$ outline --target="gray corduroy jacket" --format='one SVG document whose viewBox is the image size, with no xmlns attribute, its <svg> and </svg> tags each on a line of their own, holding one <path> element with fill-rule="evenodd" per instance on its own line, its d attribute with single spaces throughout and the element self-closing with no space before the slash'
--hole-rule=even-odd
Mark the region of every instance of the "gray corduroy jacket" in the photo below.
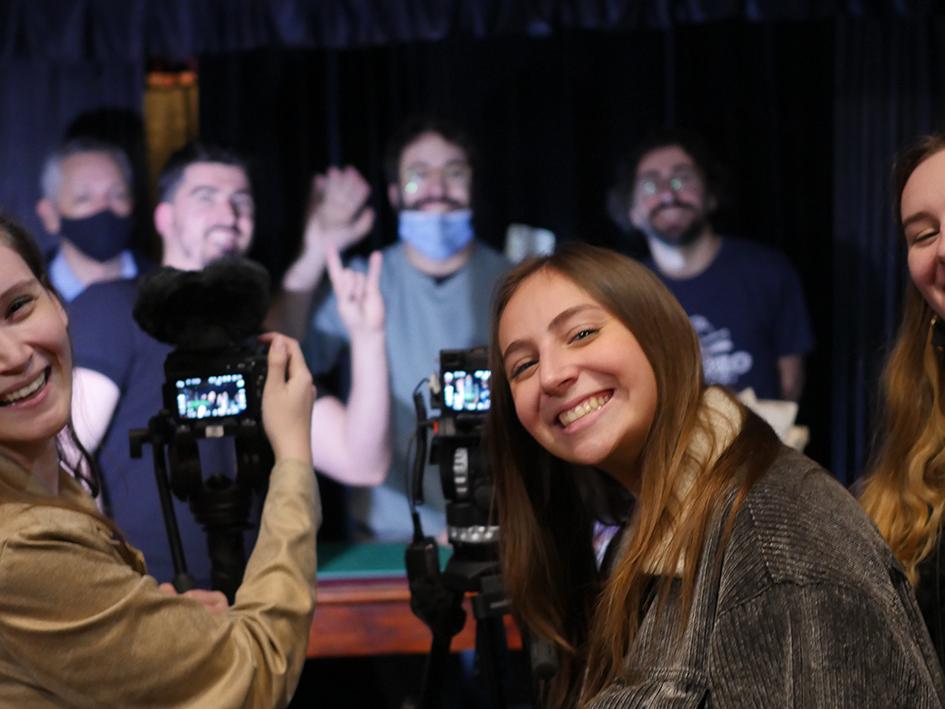
<svg viewBox="0 0 945 709">
<path fill-rule="evenodd" d="M 652 607 L 644 617 L 633 662 L 640 680 L 631 685 L 620 683 L 608 687 L 589 704 L 596 709 L 643 707 L 797 707 L 906 708 L 942 707 L 945 702 L 945 681 L 911 588 L 895 558 L 852 496 L 812 460 L 784 447 L 769 470 L 756 482 L 737 514 L 729 540 L 719 556 L 725 514 L 717 515 L 707 534 L 688 623 L 682 636 L 673 634 L 679 610 L 672 608 L 659 619 Z"/>
</svg>

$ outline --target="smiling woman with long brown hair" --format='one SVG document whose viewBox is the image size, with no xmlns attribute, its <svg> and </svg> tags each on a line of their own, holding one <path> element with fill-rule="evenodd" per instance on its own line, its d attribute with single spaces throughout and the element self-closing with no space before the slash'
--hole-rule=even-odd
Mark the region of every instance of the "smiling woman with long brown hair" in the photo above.
<svg viewBox="0 0 945 709">
<path fill-rule="evenodd" d="M 943 680 L 906 579 L 897 562 L 853 498 L 814 462 L 781 444 L 769 427 L 723 390 L 702 384 L 699 344 L 684 311 L 653 274 L 634 262 L 609 251 L 571 244 L 553 255 L 521 264 L 501 282 L 495 301 L 492 341 L 493 401 L 487 432 L 500 521 L 502 570 L 513 609 L 530 635 L 556 647 L 560 670 L 540 688 L 547 706 L 631 707 L 642 706 L 822 706 L 839 707 L 940 706 L 945 698 Z M 596 510 L 585 490 L 604 480 L 619 486 L 633 502 L 600 572 L 595 562 L 591 532 Z"/>
<path fill-rule="evenodd" d="M 314 603 L 315 536 L 321 511 L 311 465 L 309 430 L 314 391 L 297 342 L 271 335 L 262 419 L 275 455 L 259 536 L 232 608 L 219 592 L 193 591 L 179 595 L 147 575 L 141 554 L 125 543 L 117 527 L 102 516 L 86 489 L 95 487 L 93 472 L 68 437 L 72 383 L 72 361 L 65 309 L 50 288 L 39 253 L 29 236 L 14 224 L 0 218 L 0 706 L 48 707 L 223 706 L 285 706 L 291 697 L 303 665 Z"/>
</svg>

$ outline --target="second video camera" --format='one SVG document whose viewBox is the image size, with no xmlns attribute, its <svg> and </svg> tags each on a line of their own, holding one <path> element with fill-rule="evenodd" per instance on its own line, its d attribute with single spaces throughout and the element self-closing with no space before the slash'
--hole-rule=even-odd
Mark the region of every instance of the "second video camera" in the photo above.
<svg viewBox="0 0 945 709">
<path fill-rule="evenodd" d="M 431 392 L 431 406 L 439 408 L 440 412 L 431 446 L 431 461 L 439 466 L 443 493 L 446 500 L 447 531 L 450 543 L 471 552 L 480 548 L 484 556 L 493 556 L 493 546 L 498 540 L 499 529 L 493 518 L 492 501 L 492 482 L 481 441 L 485 418 L 491 402 L 491 377 L 486 348 L 480 347 L 467 350 L 445 350 L 440 352 L 440 390 Z"/>
</svg>

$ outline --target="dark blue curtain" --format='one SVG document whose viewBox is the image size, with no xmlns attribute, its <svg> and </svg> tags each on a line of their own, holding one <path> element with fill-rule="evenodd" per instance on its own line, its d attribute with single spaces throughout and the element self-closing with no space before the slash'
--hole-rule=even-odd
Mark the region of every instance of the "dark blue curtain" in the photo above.
<svg viewBox="0 0 945 709">
<path fill-rule="evenodd" d="M 832 454 L 830 463 L 835 474 L 849 482 L 865 468 L 878 402 L 878 381 L 883 360 L 898 325 L 905 278 L 905 246 L 892 209 L 891 170 L 894 154 L 918 136 L 934 128 L 945 129 L 945 18 L 939 16 L 922 20 L 904 18 L 892 24 L 873 19 L 837 21 L 834 51 L 834 121 L 833 136 L 834 170 L 833 269 L 819 293 L 832 293 L 832 322 L 833 358 L 830 366 Z"/>
<path fill-rule="evenodd" d="M 0 57 L 42 58 L 53 61 L 110 60 L 141 62 L 150 57 L 186 59 L 199 54 L 239 51 L 272 47 L 313 48 L 350 48 L 462 37 L 483 38 L 510 35 L 546 36 L 567 30 L 597 30 L 616 31 L 660 29 L 725 20 L 755 22 L 808 21 L 840 16 L 876 16 L 889 18 L 928 15 L 935 6 L 934 0 L 120 0 L 6 0 L 0 4 Z"/>
</svg>

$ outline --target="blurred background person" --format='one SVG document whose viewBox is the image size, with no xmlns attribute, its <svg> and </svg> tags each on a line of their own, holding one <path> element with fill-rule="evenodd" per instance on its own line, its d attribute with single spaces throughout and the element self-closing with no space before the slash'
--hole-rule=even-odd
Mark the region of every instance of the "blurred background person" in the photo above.
<svg viewBox="0 0 945 709">
<path fill-rule="evenodd" d="M 135 278 L 95 284 L 69 305 L 75 360 L 76 394 L 73 401 L 73 417 L 79 439 L 96 457 L 102 472 L 104 505 L 131 541 L 142 549 L 151 561 L 151 573 L 163 582 L 175 575 L 150 459 L 130 457 L 128 430 L 144 427 L 164 406 L 160 386 L 164 379 L 164 361 L 173 348 L 144 332 L 132 316 L 140 285 Z M 366 274 L 345 271 L 332 251 L 330 275 L 342 295 L 339 318 L 350 329 L 353 382 L 346 404 L 332 396 L 320 396 L 312 408 L 311 442 L 316 468 L 351 485 L 372 485 L 384 478 L 390 458 L 388 399 L 386 395 L 387 366 L 384 354 L 384 306 L 379 289 L 381 257 L 375 255 Z M 163 243 L 163 265 L 189 271 L 201 270 L 225 256 L 245 254 L 254 237 L 255 205 L 248 169 L 242 157 L 230 150 L 197 142 L 186 145 L 170 157 L 159 180 L 160 195 L 153 218 Z M 188 567 L 200 585 L 209 585 L 210 569 L 206 536 L 186 504 L 175 499 L 176 514 Z M 230 440 L 200 440 L 201 469 L 212 473 L 236 470 L 235 454 Z"/>
<path fill-rule="evenodd" d="M 398 217 L 398 241 L 383 250 L 384 262 L 380 283 L 386 314 L 386 341 L 391 401 L 392 463 L 382 485 L 349 490 L 348 501 L 356 538 L 406 542 L 413 533 L 406 498 L 410 442 L 417 425 L 413 396 L 417 384 L 439 370 L 439 350 L 468 348 L 486 344 L 488 328 L 488 306 L 493 283 L 509 266 L 509 262 L 476 235 L 474 213 L 475 150 L 464 131 L 441 118 L 425 116 L 409 120 L 389 143 L 385 161 L 387 196 Z M 338 300 L 323 287 L 319 290 L 326 247 L 347 248 L 364 236 L 374 221 L 366 202 L 370 193 L 366 182 L 353 168 L 333 169 L 316 181 L 316 206 L 309 221 L 303 252 L 284 277 L 281 313 L 272 326 L 293 335 L 306 332 L 305 354 L 316 377 L 337 369 L 343 361 L 349 338 L 340 319 Z M 445 531 L 445 504 L 439 472 L 424 475 L 424 505 L 418 508 L 425 532 L 442 538 Z M 352 269 L 364 269 L 364 262 L 354 262 Z M 314 309 L 310 321 L 304 317 Z"/>
<path fill-rule="evenodd" d="M 131 249 L 134 230 L 133 214 L 132 171 L 128 158 L 118 146 L 93 138 L 73 138 L 65 142 L 47 156 L 43 166 L 40 182 L 42 196 L 35 206 L 46 232 L 58 239 L 58 245 L 49 267 L 51 281 L 67 303 L 73 300 L 91 283 L 137 276 L 143 265 Z"/>
<path fill-rule="evenodd" d="M 800 281 L 792 266 L 781 254 L 757 243 L 717 234 L 709 220 L 719 202 L 718 169 L 699 138 L 676 130 L 655 134 L 638 146 L 623 171 L 624 177 L 613 190 L 612 203 L 616 205 L 618 222 L 627 222 L 644 234 L 650 251 L 645 263 L 654 270 L 685 308 L 700 339 L 706 381 L 738 391 L 751 387 L 758 398 L 799 400 L 804 386 L 804 357 L 813 347 L 813 338 Z"/>
</svg>

